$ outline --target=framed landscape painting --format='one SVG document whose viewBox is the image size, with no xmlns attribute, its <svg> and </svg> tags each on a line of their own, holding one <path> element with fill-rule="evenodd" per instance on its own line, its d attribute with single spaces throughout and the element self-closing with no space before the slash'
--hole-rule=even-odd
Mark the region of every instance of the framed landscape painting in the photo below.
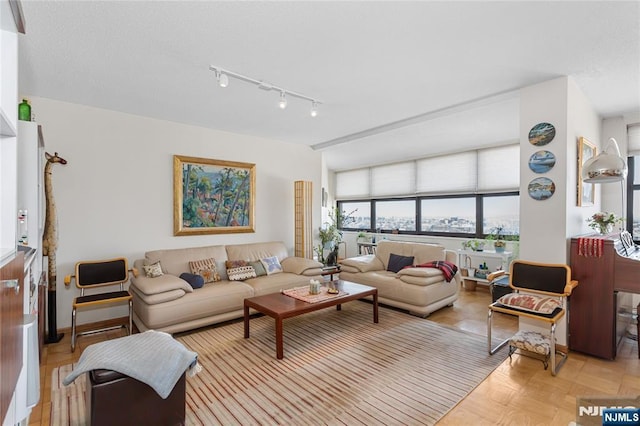
<svg viewBox="0 0 640 426">
<path fill-rule="evenodd" d="M 578 168 L 577 179 L 578 183 L 577 198 L 577 206 L 593 206 L 595 199 L 595 189 L 593 183 L 583 183 L 582 178 L 582 170 L 585 162 L 597 154 L 597 150 L 594 144 L 590 143 L 586 138 L 580 137 L 578 144 Z"/>
<path fill-rule="evenodd" d="M 174 155 L 174 235 L 195 235 L 225 233 L 243 233 L 254 232 L 255 184 L 255 164 L 208 159 Z"/>
</svg>

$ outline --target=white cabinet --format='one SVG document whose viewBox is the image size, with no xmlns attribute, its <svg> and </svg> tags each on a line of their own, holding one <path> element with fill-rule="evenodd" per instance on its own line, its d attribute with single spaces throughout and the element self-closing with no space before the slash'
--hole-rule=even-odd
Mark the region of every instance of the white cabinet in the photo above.
<svg viewBox="0 0 640 426">
<path fill-rule="evenodd" d="M 44 190 L 43 186 L 44 150 L 44 144 L 41 126 L 34 122 L 18 121 L 18 162 L 17 181 L 17 210 L 25 214 L 24 225 L 18 225 L 18 233 L 19 245 L 35 248 L 35 258 L 30 267 L 31 286 L 26 288 L 37 292 L 33 285 L 37 285 L 42 271 L 42 252 L 41 248 L 44 223 Z M 33 309 L 24 313 L 26 314 L 33 313 Z M 29 282 L 25 281 L 25 285 L 29 286 Z"/>
<path fill-rule="evenodd" d="M 466 271 L 467 266 L 475 270 L 479 269 L 479 265 L 486 263 L 488 273 L 501 269 L 508 270 L 510 264 L 513 259 L 513 253 L 509 251 L 500 252 L 488 251 L 458 250 L 458 264 L 461 269 L 461 273 L 463 276 L 463 283 L 466 289 L 475 289 L 475 283 L 488 284 L 488 280 Z"/>
</svg>

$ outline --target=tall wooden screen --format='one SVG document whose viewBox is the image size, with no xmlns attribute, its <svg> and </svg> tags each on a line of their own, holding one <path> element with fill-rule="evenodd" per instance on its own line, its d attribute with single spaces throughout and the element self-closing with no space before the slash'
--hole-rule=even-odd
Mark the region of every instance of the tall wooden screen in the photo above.
<svg viewBox="0 0 640 426">
<path fill-rule="evenodd" d="M 312 182 L 306 181 L 294 181 L 295 203 L 295 256 L 313 259 L 312 213 Z"/>
</svg>

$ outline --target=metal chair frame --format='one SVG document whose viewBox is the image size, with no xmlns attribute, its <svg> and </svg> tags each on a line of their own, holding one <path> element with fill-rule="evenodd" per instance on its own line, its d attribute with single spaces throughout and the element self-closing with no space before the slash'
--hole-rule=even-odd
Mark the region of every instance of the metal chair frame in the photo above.
<svg viewBox="0 0 640 426">
<path fill-rule="evenodd" d="M 566 307 L 566 299 L 578 284 L 577 280 L 571 280 L 571 268 L 564 264 L 552 264 L 515 260 L 510 264 L 510 272 L 509 285 L 516 292 L 522 291 L 539 295 L 555 297 L 560 299 L 562 305 L 560 310 L 553 315 L 538 314 L 503 305 L 496 302 L 489 305 L 487 323 L 488 352 L 491 356 L 510 342 L 511 338 L 506 339 L 500 343 L 496 347 L 492 347 L 492 319 L 493 311 L 546 322 L 549 326 L 550 349 L 549 360 L 551 367 L 551 374 L 555 376 L 568 357 L 568 353 L 557 351 L 555 340 L 556 323 L 565 315 Z M 564 269 L 565 273 L 564 282 L 550 283 L 539 282 L 529 279 L 522 279 L 518 276 L 520 265 L 525 267 L 542 268 L 557 268 Z M 556 355 L 562 357 L 558 362 Z M 514 353 L 510 350 L 509 357 Z"/>
<path fill-rule="evenodd" d="M 126 258 L 121 257 L 107 260 L 82 261 L 75 263 L 75 275 L 67 275 L 64 280 L 66 287 L 70 285 L 72 279 L 75 279 L 76 286 L 80 291 L 80 296 L 73 298 L 72 308 L 71 350 L 75 352 L 77 337 L 104 332 L 121 328 L 127 328 L 129 336 L 132 332 L 132 296 L 124 287 L 125 283 L 129 281 L 129 273 L 132 272 L 135 276 L 136 270 L 128 268 L 128 263 Z M 82 308 L 121 303 L 128 302 L 128 324 L 119 325 L 84 331 L 79 333 L 76 332 L 77 320 L 77 309 Z M 85 290 L 116 285 L 119 285 L 119 291 L 115 291 L 85 295 Z M 100 276 L 104 275 L 104 279 Z"/>
</svg>

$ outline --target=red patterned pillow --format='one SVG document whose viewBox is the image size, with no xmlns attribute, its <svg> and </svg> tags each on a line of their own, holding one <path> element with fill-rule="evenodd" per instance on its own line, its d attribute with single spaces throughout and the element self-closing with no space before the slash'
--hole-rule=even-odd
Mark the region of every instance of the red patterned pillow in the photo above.
<svg viewBox="0 0 640 426">
<path fill-rule="evenodd" d="M 536 295 L 517 293 L 511 293 L 501 297 L 501 298 L 496 302 L 505 306 L 511 307 L 530 312 L 542 314 L 549 314 L 553 313 L 555 309 L 563 307 L 558 299 L 551 297 L 545 297 Z"/>
</svg>

